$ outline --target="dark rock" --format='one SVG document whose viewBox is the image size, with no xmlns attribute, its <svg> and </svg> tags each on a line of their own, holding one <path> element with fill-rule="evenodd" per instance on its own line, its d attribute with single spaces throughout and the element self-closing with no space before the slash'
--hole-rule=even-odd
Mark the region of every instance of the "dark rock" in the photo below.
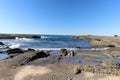
<svg viewBox="0 0 120 80">
<path fill-rule="evenodd" d="M 29 48 L 28 48 L 26 52 L 29 51 L 35 51 L 35 49 Z"/>
<path fill-rule="evenodd" d="M 4 43 L 2 42 L 0 42 L 0 45 L 4 45 Z"/>
<path fill-rule="evenodd" d="M 108 45 L 108 47 L 115 47 L 115 45 Z"/>
<path fill-rule="evenodd" d="M 50 55 L 46 53 L 43 51 L 39 51 L 41 52 L 37 52 L 35 57 L 34 55 L 31 59 L 31 61 L 36 59 L 46 57 Z"/>
<path fill-rule="evenodd" d="M 42 66 L 50 64 L 52 64 L 56 63 L 56 58 L 58 58 L 58 54 L 57 56 L 50 56 L 42 58 L 36 59 L 28 63 L 28 65 L 37 65 Z"/>
<path fill-rule="evenodd" d="M 75 54 L 74 51 L 70 51 L 70 54 L 69 52 L 68 57 L 72 57 L 76 55 Z"/>
<path fill-rule="evenodd" d="M 60 50 L 61 52 L 62 57 L 63 56 L 67 56 L 68 54 L 66 49 L 62 49 Z"/>
<path fill-rule="evenodd" d="M 101 41 L 101 39 L 94 39 L 97 41 Z"/>
<path fill-rule="evenodd" d="M 4 53 L 2 52 L 4 51 L 0 51 L 0 54 Z"/>
<path fill-rule="evenodd" d="M 114 37 L 118 37 L 118 35 L 114 35 Z"/>
<path fill-rule="evenodd" d="M 5 47 L 6 49 L 10 47 L 7 47 L 9 46 Z"/>
<path fill-rule="evenodd" d="M 21 54 L 12 58 L 7 59 L 3 62 L 7 63 L 12 67 L 13 66 L 17 66 L 15 67 L 19 66 L 24 65 L 30 62 L 31 61 L 35 60 L 39 58 L 47 57 L 49 55 L 45 55 L 47 54 L 42 51 L 38 52 L 34 51 L 27 51 L 29 52 L 25 52 L 24 54 Z"/>
<path fill-rule="evenodd" d="M 9 54 L 9 58 L 12 58 L 21 54 L 22 53 L 17 53 L 13 54 Z"/>
<path fill-rule="evenodd" d="M 24 51 L 18 48 L 14 48 L 16 49 L 8 49 L 7 52 L 8 56 L 10 54 L 20 53 L 24 53 Z"/>
</svg>

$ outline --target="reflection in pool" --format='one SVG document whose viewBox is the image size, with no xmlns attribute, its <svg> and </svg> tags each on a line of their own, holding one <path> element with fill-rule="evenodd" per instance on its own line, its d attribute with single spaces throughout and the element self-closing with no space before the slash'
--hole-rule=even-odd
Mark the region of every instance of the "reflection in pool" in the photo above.
<svg viewBox="0 0 120 80">
<path fill-rule="evenodd" d="M 0 54 L 0 59 L 3 59 L 8 57 L 8 55 L 4 54 Z"/>
<path fill-rule="evenodd" d="M 66 62 L 76 64 L 74 63 L 79 63 L 92 65 L 100 65 L 100 63 L 98 62 L 87 61 L 82 58 L 76 57 L 72 57 L 70 58 L 65 58 L 61 59 L 61 62 Z"/>
</svg>

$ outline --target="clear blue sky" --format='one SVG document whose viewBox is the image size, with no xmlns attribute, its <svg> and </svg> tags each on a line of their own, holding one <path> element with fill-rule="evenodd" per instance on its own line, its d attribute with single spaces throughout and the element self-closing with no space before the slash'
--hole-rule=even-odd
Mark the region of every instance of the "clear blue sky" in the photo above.
<svg viewBox="0 0 120 80">
<path fill-rule="evenodd" d="M 45 34 L 67 34 L 74 35 L 85 34 L 104 35 L 109 35 L 120 34 L 120 0 L 0 0 L 0 33 L 18 33 Z"/>
</svg>

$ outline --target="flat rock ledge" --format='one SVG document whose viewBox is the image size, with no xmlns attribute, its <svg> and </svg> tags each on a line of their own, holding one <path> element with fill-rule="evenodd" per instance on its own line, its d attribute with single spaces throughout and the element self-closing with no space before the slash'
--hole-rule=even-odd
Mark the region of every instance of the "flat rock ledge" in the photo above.
<svg viewBox="0 0 120 80">
<path fill-rule="evenodd" d="M 80 64 L 76 64 L 78 65 L 74 65 L 74 74 L 77 74 L 82 72 L 80 71 L 85 71 L 95 73 L 104 74 L 108 74 L 113 75 L 120 76 L 120 67 L 110 67 L 100 66 L 92 65 Z"/>
</svg>

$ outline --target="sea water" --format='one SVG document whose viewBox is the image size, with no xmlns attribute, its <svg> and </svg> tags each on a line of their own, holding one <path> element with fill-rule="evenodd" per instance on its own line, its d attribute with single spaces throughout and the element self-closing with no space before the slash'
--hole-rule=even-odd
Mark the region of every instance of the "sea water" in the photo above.
<svg viewBox="0 0 120 80">
<path fill-rule="evenodd" d="M 87 40 L 81 39 L 74 39 L 70 36 L 66 35 L 42 35 L 41 38 L 37 39 L 30 39 L 26 38 L 12 39 L 1 39 L 0 42 L 2 42 L 6 44 L 4 45 L 11 47 L 12 48 L 16 47 L 25 48 L 32 48 L 37 49 L 35 48 L 40 49 L 45 48 L 43 49 L 48 48 L 46 49 L 50 48 L 52 49 L 53 48 L 57 48 L 55 49 L 60 48 L 68 48 L 79 47 L 83 48 L 88 47 L 92 47 L 88 44 Z"/>
<path fill-rule="evenodd" d="M 30 48 L 42 50 L 59 50 L 63 48 L 70 50 L 73 50 L 78 49 L 74 47 L 86 48 L 90 48 L 91 47 L 87 41 L 88 40 L 82 39 L 73 39 L 72 36 L 66 35 L 41 35 L 41 38 L 35 39 L 24 38 L 8 39 L 0 39 L 0 42 L 2 42 L 6 45 L 2 46 L 0 46 L 0 51 L 2 51 L 6 50 L 5 47 L 13 48 L 17 48 L 26 49 Z M 7 56 L 3 54 L 0 54 L 0 58 L 3 58 Z"/>
</svg>

